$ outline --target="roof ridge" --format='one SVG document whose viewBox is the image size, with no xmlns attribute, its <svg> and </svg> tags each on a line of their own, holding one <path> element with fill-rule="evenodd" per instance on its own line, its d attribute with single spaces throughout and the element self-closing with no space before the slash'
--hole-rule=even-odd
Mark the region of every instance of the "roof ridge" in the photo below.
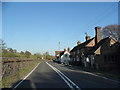
<svg viewBox="0 0 120 90">
<path fill-rule="evenodd" d="M 111 35 L 107 36 L 112 39 L 117 42 L 119 42 Z"/>
<path fill-rule="evenodd" d="M 72 51 L 77 48 L 81 48 L 86 45 L 90 43 L 90 41 L 92 41 L 95 37 L 92 38 L 84 42 L 79 45 L 75 46 L 71 51 Z"/>
</svg>

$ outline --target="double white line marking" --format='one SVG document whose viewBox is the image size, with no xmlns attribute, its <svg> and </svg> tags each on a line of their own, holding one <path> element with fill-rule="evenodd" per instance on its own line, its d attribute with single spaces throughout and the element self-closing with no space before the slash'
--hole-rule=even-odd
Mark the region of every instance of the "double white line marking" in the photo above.
<svg viewBox="0 0 120 90">
<path fill-rule="evenodd" d="M 60 71 L 51 65 L 47 62 L 45 63 L 47 64 L 60 76 L 66 83 L 71 89 L 80 90 L 82 90 L 73 82 L 66 76 Z"/>
</svg>

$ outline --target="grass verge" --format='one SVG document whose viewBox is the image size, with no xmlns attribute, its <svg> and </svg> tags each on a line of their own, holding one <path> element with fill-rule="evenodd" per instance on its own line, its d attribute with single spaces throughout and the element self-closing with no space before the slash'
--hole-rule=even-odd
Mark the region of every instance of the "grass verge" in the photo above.
<svg viewBox="0 0 120 90">
<path fill-rule="evenodd" d="M 25 67 L 21 69 L 13 75 L 5 76 L 7 77 L 2 78 L 2 88 L 9 88 L 13 87 L 14 84 L 25 77 L 37 64 L 43 62 L 41 61 L 36 61 L 36 62 L 29 66 Z"/>
</svg>

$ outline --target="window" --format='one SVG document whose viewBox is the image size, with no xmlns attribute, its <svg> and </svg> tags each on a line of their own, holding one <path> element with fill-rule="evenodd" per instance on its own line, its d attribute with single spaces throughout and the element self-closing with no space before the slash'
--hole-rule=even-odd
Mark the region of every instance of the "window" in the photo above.
<svg viewBox="0 0 120 90">
<path fill-rule="evenodd" d="M 79 57 L 77 55 L 77 61 L 79 61 Z"/>
<path fill-rule="evenodd" d="M 77 51 L 77 54 L 79 54 L 79 48 Z"/>
<path fill-rule="evenodd" d="M 75 55 L 75 50 L 74 53 Z"/>
<path fill-rule="evenodd" d="M 67 53 L 66 55 L 65 53 L 65 57 L 68 57 Z"/>
</svg>

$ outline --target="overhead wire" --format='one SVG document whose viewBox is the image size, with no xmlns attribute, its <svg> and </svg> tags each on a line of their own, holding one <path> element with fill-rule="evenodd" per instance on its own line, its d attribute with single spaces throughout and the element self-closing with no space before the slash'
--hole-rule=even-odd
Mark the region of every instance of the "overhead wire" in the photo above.
<svg viewBox="0 0 120 90">
<path fill-rule="evenodd" d="M 93 21 L 95 18 L 95 16 L 92 20 L 91 19 L 87 25 L 84 26 L 89 27 L 90 27 L 90 26 L 95 24 L 99 21 L 100 23 L 100 20 L 104 20 L 102 18 L 106 16 L 109 16 L 107 14 L 111 13 L 111 9 L 113 12 L 113 9 L 117 8 L 119 6 L 115 7 L 116 4 L 113 4 L 113 5 L 109 7 L 100 14 L 102 14 L 101 16 L 98 12 L 98 15 L 96 15 L 97 20 L 95 21 L 97 22 L 93 22 Z M 106 18 L 104 18 L 104 19 L 105 19 Z"/>
<path fill-rule="evenodd" d="M 103 12 L 97 13 L 96 17 L 94 17 L 86 24 L 85 25 L 85 26 L 90 24 L 95 18 L 100 17 L 98 16 L 102 13 L 104 13 L 109 9 L 115 5 L 113 3 L 113 5 L 109 7 L 105 10 Z"/>
<path fill-rule="evenodd" d="M 98 23 L 99 21 L 99 23 L 104 20 L 108 17 L 113 14 L 113 10 L 118 7 L 114 7 L 113 9 L 112 7 L 112 10 L 104 14 L 95 21 L 97 22 L 94 22 L 90 25 L 94 25 Z M 105 17 L 106 17 L 106 18 L 105 19 Z"/>
</svg>

